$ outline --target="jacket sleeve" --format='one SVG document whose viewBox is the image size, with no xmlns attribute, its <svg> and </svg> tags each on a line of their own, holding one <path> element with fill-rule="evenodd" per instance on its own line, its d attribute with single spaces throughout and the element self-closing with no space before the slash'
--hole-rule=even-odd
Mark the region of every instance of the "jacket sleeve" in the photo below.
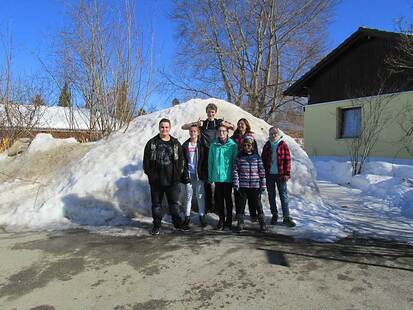
<svg viewBox="0 0 413 310">
<path fill-rule="evenodd" d="M 145 146 L 144 152 L 143 165 L 144 173 L 147 175 L 149 175 L 150 171 L 150 146 L 151 142 L 149 140 Z"/>
<path fill-rule="evenodd" d="M 285 141 L 282 141 L 279 146 L 279 150 L 277 150 L 278 155 L 277 153 L 279 163 L 278 165 L 279 175 L 287 177 L 287 179 L 290 178 L 291 166 L 291 157 L 288 145 Z"/>
<path fill-rule="evenodd" d="M 181 171 L 182 171 L 181 179 L 181 183 L 187 184 L 190 182 L 189 178 L 188 165 L 187 156 L 185 150 L 181 144 L 178 144 L 178 152 L 179 162 L 182 163 L 182 167 Z"/>
<path fill-rule="evenodd" d="M 214 165 L 213 150 L 214 146 L 212 144 L 209 150 L 208 157 L 208 183 L 213 183 L 212 177 L 212 173 Z"/>
<path fill-rule="evenodd" d="M 262 159 L 260 157 L 259 159 L 258 166 L 260 182 L 260 188 L 262 189 L 266 189 L 266 184 L 265 171 Z"/>
<path fill-rule="evenodd" d="M 266 173 L 268 174 L 270 169 L 270 168 L 266 166 L 268 166 L 268 162 L 272 159 L 268 158 L 270 157 L 270 153 L 268 147 L 269 149 L 268 141 L 264 146 L 262 151 L 261 158 Z"/>
<path fill-rule="evenodd" d="M 237 158 L 234 163 L 233 168 L 232 175 L 233 183 L 233 187 L 237 189 L 239 189 L 239 172 L 238 174 L 239 159 Z"/>
</svg>

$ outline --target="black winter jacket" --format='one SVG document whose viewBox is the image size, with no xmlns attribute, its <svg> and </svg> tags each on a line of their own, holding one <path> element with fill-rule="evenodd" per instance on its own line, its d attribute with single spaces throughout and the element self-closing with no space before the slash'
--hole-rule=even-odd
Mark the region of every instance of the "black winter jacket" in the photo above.
<svg viewBox="0 0 413 310">
<path fill-rule="evenodd" d="M 160 180 L 159 171 L 160 167 L 157 163 L 157 150 L 161 139 L 159 135 L 157 135 L 150 139 L 145 146 L 143 164 L 144 171 L 148 178 L 150 185 L 160 185 Z M 179 141 L 175 137 L 170 136 L 171 141 L 173 145 L 173 166 L 171 179 L 173 184 L 180 182 L 182 176 L 188 174 L 183 170 L 185 170 L 184 157 L 182 147 Z"/>
<path fill-rule="evenodd" d="M 203 146 L 199 139 L 198 138 L 197 147 L 197 177 L 201 180 L 206 181 L 208 178 L 208 171 L 207 148 Z M 187 139 L 182 146 L 184 155 L 185 164 L 184 175 L 182 181 L 182 183 L 189 183 L 188 159 L 188 157 L 189 152 L 188 149 L 190 141 L 190 139 Z"/>
</svg>

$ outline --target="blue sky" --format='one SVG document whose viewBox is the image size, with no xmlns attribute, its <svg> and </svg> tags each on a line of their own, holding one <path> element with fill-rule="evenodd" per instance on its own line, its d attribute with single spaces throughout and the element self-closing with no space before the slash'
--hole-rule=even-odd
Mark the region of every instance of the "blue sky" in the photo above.
<svg viewBox="0 0 413 310">
<path fill-rule="evenodd" d="M 15 76 L 34 75 L 44 75 L 44 70 L 38 60 L 38 56 L 46 63 L 50 58 L 56 32 L 65 24 L 63 0 L 0 0 L 0 33 L 4 34 L 8 28 L 13 36 L 14 57 L 13 70 Z M 402 17 L 413 21 L 413 0 L 343 0 L 336 8 L 333 21 L 328 27 L 327 52 L 337 46 L 360 26 L 392 31 L 396 30 L 395 20 Z M 167 67 L 172 62 L 176 48 L 174 26 L 168 18 L 172 5 L 170 0 L 137 0 L 137 8 L 138 18 L 144 33 L 153 33 L 155 44 L 154 53 L 155 61 L 162 66 Z M 162 106 L 169 105 L 170 97 L 157 94 L 153 103 Z"/>
</svg>

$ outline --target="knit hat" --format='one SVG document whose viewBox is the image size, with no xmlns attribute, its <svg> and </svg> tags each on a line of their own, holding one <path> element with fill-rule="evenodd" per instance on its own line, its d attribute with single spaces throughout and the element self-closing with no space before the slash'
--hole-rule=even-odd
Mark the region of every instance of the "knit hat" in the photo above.
<svg viewBox="0 0 413 310">
<path fill-rule="evenodd" d="M 243 143 L 247 143 L 254 144 L 255 139 L 254 138 L 252 135 L 245 135 L 243 139 Z"/>
</svg>

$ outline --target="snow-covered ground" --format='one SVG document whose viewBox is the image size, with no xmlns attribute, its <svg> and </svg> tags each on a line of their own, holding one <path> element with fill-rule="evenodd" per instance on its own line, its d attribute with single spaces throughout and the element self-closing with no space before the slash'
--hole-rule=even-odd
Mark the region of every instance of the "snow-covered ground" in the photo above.
<svg viewBox="0 0 413 310">
<path fill-rule="evenodd" d="M 180 105 L 136 118 L 125 132 L 119 131 L 106 138 L 94 143 L 80 144 L 71 139 L 58 140 L 46 135 L 38 135 L 25 153 L 13 158 L 0 153 L 0 225 L 7 230 L 42 230 L 71 228 L 80 226 L 106 233 L 121 234 L 147 234 L 147 228 L 151 222 L 150 212 L 151 206 L 149 187 L 142 166 L 144 146 L 149 139 L 158 133 L 158 123 L 161 118 L 169 118 L 173 124 L 171 134 L 183 142 L 188 138 L 188 132 L 180 129 L 182 124 L 205 118 L 205 108 L 208 103 L 215 103 L 218 107 L 218 117 L 234 123 L 241 118 L 248 119 L 256 136 L 259 148 L 265 143 L 270 125 L 234 105 L 221 100 L 213 99 L 204 100 L 194 99 Z M 269 233 L 278 233 L 322 241 L 333 241 L 347 236 L 355 231 L 362 233 L 363 218 L 367 221 L 368 210 L 373 211 L 376 219 L 381 216 L 384 221 L 390 217 L 395 223 L 406 220 L 409 224 L 412 218 L 412 174 L 412 163 L 408 162 L 390 166 L 385 162 L 369 164 L 366 174 L 351 178 L 349 164 L 330 159 L 314 159 L 319 178 L 330 183 L 321 183 L 322 197 L 317 185 L 313 163 L 302 148 L 291 138 L 284 135 L 292 154 L 292 178 L 289 183 L 290 205 L 291 214 L 298 224 L 293 230 L 281 225 L 271 227 Z M 264 194 L 263 202 L 268 220 L 270 216 L 267 198 Z M 213 225 L 217 218 L 212 214 L 207 221 Z M 378 233 L 379 228 L 375 226 L 369 232 Z M 339 187 L 348 184 L 355 189 Z M 407 232 L 410 226 L 403 227 Z M 349 202 L 343 205 L 344 200 Z"/>
<path fill-rule="evenodd" d="M 346 228 L 347 232 L 358 235 L 406 241 L 413 244 L 413 160 L 401 160 L 371 159 L 366 165 L 361 175 L 351 176 L 351 162 L 334 158 L 311 158 L 317 171 L 318 182 L 324 203 L 335 209 L 338 213 L 342 223 Z"/>
<path fill-rule="evenodd" d="M 221 100 L 213 99 L 203 100 L 195 99 L 174 107 L 139 117 L 130 124 L 126 133 L 118 132 L 103 140 L 89 145 L 75 144 L 71 141 L 60 141 L 40 135 L 34 140 L 26 153 L 15 158 L 0 157 L 0 171 L 7 171 L 7 177 L 3 174 L 0 186 L 0 224 L 9 230 L 36 229 L 59 229 L 81 225 L 92 227 L 135 227 L 132 218 L 139 222 L 150 222 L 150 194 L 146 176 L 143 172 L 142 163 L 144 146 L 149 139 L 158 133 L 158 121 L 164 117 L 169 118 L 173 124 L 171 134 L 183 142 L 188 138 L 188 132 L 180 129 L 182 124 L 204 118 L 206 105 L 212 102 L 218 106 L 218 116 L 235 124 L 239 118 L 247 118 L 250 122 L 260 148 L 265 143 L 270 125 L 234 105 Z M 291 199 L 291 211 L 298 224 L 296 230 L 288 230 L 282 227 L 274 228 L 276 232 L 280 231 L 300 237 L 305 237 L 317 240 L 331 241 L 344 236 L 344 228 L 336 217 L 334 210 L 323 204 L 315 181 L 312 163 L 305 152 L 290 137 L 284 136 L 290 147 L 293 159 L 292 173 L 294 177 L 289 184 Z M 25 165 L 30 170 L 35 166 L 34 172 L 27 174 L 20 167 Z M 265 196 L 264 204 L 269 205 Z"/>
</svg>

